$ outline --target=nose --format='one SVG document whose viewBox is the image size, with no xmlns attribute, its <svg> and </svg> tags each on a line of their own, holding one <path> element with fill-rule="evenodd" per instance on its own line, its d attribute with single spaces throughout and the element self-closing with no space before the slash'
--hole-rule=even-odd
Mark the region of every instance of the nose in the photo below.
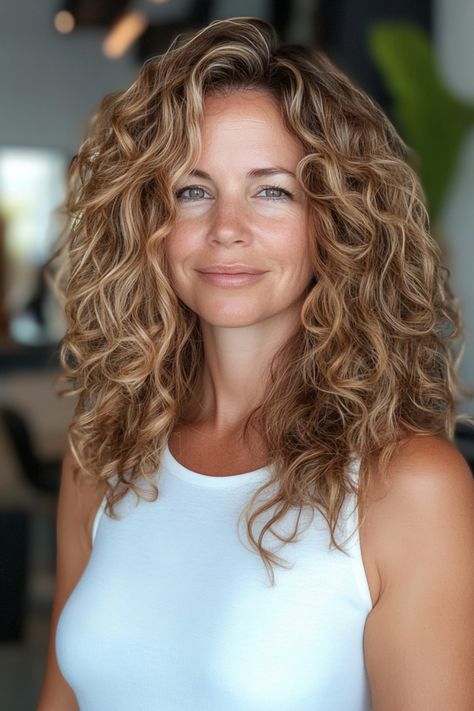
<svg viewBox="0 0 474 711">
<path fill-rule="evenodd" d="M 247 241 L 251 236 L 251 228 L 249 222 L 245 205 L 237 198 L 228 198 L 224 199 L 220 198 L 216 200 L 213 218 L 209 231 L 209 237 L 212 242 L 229 243 L 236 241 Z"/>
</svg>

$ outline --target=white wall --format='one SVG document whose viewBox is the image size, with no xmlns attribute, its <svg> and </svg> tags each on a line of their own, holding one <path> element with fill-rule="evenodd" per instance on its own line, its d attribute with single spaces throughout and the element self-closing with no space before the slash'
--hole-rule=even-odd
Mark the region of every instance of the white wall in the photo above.
<svg viewBox="0 0 474 711">
<path fill-rule="evenodd" d="M 451 270 L 453 289 L 460 300 L 463 311 L 466 333 L 466 348 L 460 370 L 460 375 L 470 385 L 474 385 L 474 127 L 468 136 L 462 151 L 457 172 L 441 218 L 441 223 L 448 247 L 448 265 Z M 472 40 L 474 29 L 474 0 L 433 0 L 435 26 L 434 31 L 436 49 L 444 78 L 453 91 L 461 97 L 474 103 L 474 44 Z M 462 403 L 462 410 L 474 415 L 474 401 Z"/>
<path fill-rule="evenodd" d="M 138 72 L 138 66 L 131 51 L 118 60 L 108 60 L 101 54 L 101 44 L 105 34 L 101 29 L 80 29 L 68 35 L 61 35 L 54 29 L 53 18 L 59 3 L 54 0 L 3 0 L 0 4 L 0 146 L 27 146 L 60 148 L 71 155 L 83 140 L 87 118 L 97 107 L 103 95 L 129 85 Z"/>
</svg>

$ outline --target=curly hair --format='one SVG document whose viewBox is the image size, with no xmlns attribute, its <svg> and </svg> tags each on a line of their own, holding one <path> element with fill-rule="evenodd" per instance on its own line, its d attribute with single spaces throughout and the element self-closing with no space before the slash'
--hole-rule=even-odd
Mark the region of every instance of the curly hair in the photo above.
<svg viewBox="0 0 474 711">
<path fill-rule="evenodd" d="M 67 195 L 62 209 L 67 218 L 55 252 L 47 263 L 48 279 L 64 308 L 67 329 L 59 350 L 64 372 L 58 376 L 72 386 L 59 395 L 79 396 L 67 437 L 79 471 L 105 485 L 108 514 L 116 518 L 115 505 L 130 489 L 140 498 L 150 498 L 137 482 L 141 476 L 153 483 L 153 501 L 160 495 L 154 477 L 171 430 L 186 417 L 188 404 L 195 397 L 204 356 L 198 316 L 178 298 L 171 285 L 165 245 L 176 216 L 176 189 L 179 181 L 198 161 L 201 144 L 200 123 L 205 95 L 255 89 L 266 92 L 278 101 L 285 127 L 303 143 L 305 154 L 298 165 L 297 179 L 308 199 L 311 235 L 310 248 L 314 277 L 304 294 L 298 331 L 273 355 L 264 398 L 246 417 L 243 432 L 253 426 L 260 433 L 274 467 L 272 479 L 257 491 L 245 509 L 248 539 L 274 580 L 273 564 L 282 565 L 281 560 L 261 544 L 264 535 L 291 507 L 318 509 L 328 523 L 331 545 L 344 551 L 334 532 L 347 493 L 357 494 L 360 527 L 371 476 L 382 477 L 395 451 L 406 437 L 436 435 L 453 440 L 457 421 L 473 422 L 469 415 L 456 415 L 456 398 L 473 394 L 462 384 L 456 371 L 465 347 L 461 312 L 449 284 L 450 270 L 443 266 L 441 249 L 430 235 L 426 204 L 418 178 L 409 163 L 409 150 L 384 112 L 319 50 L 280 43 L 274 27 L 260 18 L 240 17 L 212 22 L 201 30 L 178 36 L 165 53 L 146 61 L 131 87 L 105 96 L 89 123 L 87 136 L 69 165 Z M 271 484 L 277 484 L 272 496 L 252 512 L 257 496 Z M 271 515 L 256 539 L 253 529 L 257 517 L 270 510 Z M 360 465 L 357 483 L 347 473 L 354 456 Z M 459 340 L 462 346 L 456 360 L 453 347 Z M 296 532 L 283 539 L 287 544 L 295 539 Z"/>
</svg>

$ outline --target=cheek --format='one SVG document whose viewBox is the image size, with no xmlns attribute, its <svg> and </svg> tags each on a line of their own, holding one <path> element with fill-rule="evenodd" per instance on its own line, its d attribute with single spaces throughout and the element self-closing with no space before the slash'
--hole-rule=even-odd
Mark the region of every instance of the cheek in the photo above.
<svg viewBox="0 0 474 711">
<path fill-rule="evenodd" d="M 178 268 L 180 263 L 186 259 L 192 251 L 193 239 L 193 230 L 180 225 L 179 229 L 175 227 L 167 236 L 165 249 L 167 258 L 171 268 L 174 269 Z"/>
<path fill-rule="evenodd" d="M 178 293 L 180 292 L 179 285 L 180 264 L 182 263 L 183 257 L 183 243 L 177 233 L 174 232 L 167 235 L 165 245 L 165 256 L 168 268 L 169 279 L 174 290 Z"/>
<path fill-rule="evenodd" d="M 313 275 L 313 267 L 311 255 L 309 227 L 305 224 L 303 225 L 298 225 L 294 231 L 288 234 L 284 247 L 284 253 L 281 254 L 282 260 L 286 260 L 287 265 L 292 265 L 292 277 L 295 284 L 295 288 L 300 288 L 303 283 L 305 287 Z"/>
<path fill-rule="evenodd" d="M 297 222 L 292 224 L 290 223 L 280 230 L 277 239 L 273 239 L 273 247 L 275 255 L 278 255 L 280 259 L 290 264 L 292 263 L 297 264 L 302 262 L 309 261 L 310 257 L 308 228 L 305 222 Z"/>
<path fill-rule="evenodd" d="M 180 254 L 182 246 L 183 241 L 182 236 L 182 229 L 174 227 L 172 231 L 167 235 L 166 240 L 166 252 L 170 260 L 176 258 Z"/>
</svg>

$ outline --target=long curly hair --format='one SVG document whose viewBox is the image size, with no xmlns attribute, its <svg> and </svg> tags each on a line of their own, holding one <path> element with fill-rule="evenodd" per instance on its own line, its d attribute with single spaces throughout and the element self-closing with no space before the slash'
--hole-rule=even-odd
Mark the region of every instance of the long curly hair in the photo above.
<svg viewBox="0 0 474 711">
<path fill-rule="evenodd" d="M 407 437 L 434 435 L 453 440 L 457 421 L 472 423 L 472 417 L 456 414 L 456 397 L 473 395 L 456 374 L 465 346 L 461 312 L 449 284 L 450 270 L 443 266 L 441 249 L 429 233 L 429 217 L 420 183 L 409 163 L 409 150 L 383 111 L 321 52 L 298 45 L 281 44 L 272 25 L 259 18 L 241 17 L 212 22 L 199 31 L 178 36 L 165 53 L 146 61 L 131 87 L 105 96 L 91 120 L 86 137 L 69 166 L 64 229 L 47 264 L 48 280 L 62 303 L 68 328 L 60 346 L 60 358 L 68 388 L 59 395 L 79 396 L 67 436 L 77 470 L 105 485 L 108 514 L 116 518 L 115 505 L 131 489 L 138 497 L 151 498 L 137 483 L 141 476 L 152 483 L 154 501 L 160 494 L 154 477 L 172 429 L 183 420 L 197 390 L 204 357 L 198 316 L 179 299 L 172 288 L 165 246 L 176 216 L 176 192 L 179 181 L 199 160 L 201 120 L 205 95 L 255 89 L 266 92 L 278 101 L 285 125 L 302 143 L 306 153 L 298 164 L 297 179 L 308 198 L 314 278 L 304 294 L 298 331 L 274 354 L 263 399 L 243 422 L 245 437 L 252 426 L 263 438 L 273 470 L 272 479 L 257 491 L 245 508 L 248 539 L 274 580 L 273 564 L 282 565 L 281 559 L 262 545 L 262 538 L 289 509 L 309 505 L 327 520 L 331 546 L 344 550 L 335 535 L 340 509 L 348 493 L 357 494 L 360 527 L 371 476 L 383 476 L 395 451 Z M 271 514 L 256 539 L 253 528 L 258 515 Z M 263 505 L 253 508 L 260 493 L 271 484 L 276 485 Z M 355 460 L 360 464 L 357 482 L 350 475 L 347 466 Z M 295 539 L 297 531 L 282 540 L 287 543 Z M 462 343 L 456 359 L 453 347 Z"/>
</svg>

